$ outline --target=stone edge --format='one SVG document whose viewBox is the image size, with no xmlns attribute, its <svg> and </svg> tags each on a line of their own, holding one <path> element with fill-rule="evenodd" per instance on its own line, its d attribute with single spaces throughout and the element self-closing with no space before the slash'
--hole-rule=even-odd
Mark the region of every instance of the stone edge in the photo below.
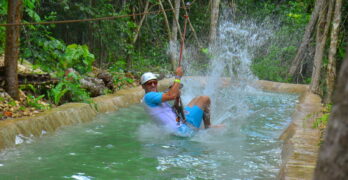
<svg viewBox="0 0 348 180">
<path fill-rule="evenodd" d="M 92 121 L 95 116 L 100 113 L 110 112 L 115 111 L 121 108 L 127 107 L 133 104 L 139 103 L 144 94 L 144 92 L 140 86 L 137 87 L 124 89 L 112 94 L 97 97 L 92 99 L 94 103 L 89 104 L 83 103 L 68 103 L 36 115 L 37 116 L 5 120 L 6 121 L 0 121 L 0 151 L 6 148 L 10 148 L 16 146 L 16 136 L 21 135 L 27 137 L 39 137 L 47 133 L 54 133 L 58 128 L 71 125 Z M 168 88 L 173 79 L 165 79 L 160 81 L 159 82 L 159 89 L 163 89 Z"/>
<path fill-rule="evenodd" d="M 280 170 L 278 174 L 277 179 L 284 180 L 308 180 L 312 179 L 315 167 L 319 149 L 320 137 L 320 133 L 319 129 L 312 128 L 316 117 L 322 112 L 321 98 L 317 95 L 308 92 L 304 92 L 306 93 L 301 94 L 300 101 L 297 105 L 295 111 L 292 115 L 292 121 L 279 137 L 283 142 L 282 153 L 281 151 L 282 162 Z"/>
</svg>

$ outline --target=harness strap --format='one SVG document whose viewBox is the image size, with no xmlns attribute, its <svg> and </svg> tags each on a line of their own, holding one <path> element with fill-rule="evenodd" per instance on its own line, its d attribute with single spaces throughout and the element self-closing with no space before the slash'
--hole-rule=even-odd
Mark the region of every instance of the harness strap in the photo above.
<svg viewBox="0 0 348 180">
<path fill-rule="evenodd" d="M 178 125 L 180 125 L 180 122 L 185 123 L 186 123 L 186 119 L 183 108 L 181 98 L 176 100 L 175 99 L 174 107 L 173 105 L 174 112 L 175 112 L 177 116 L 176 120 Z"/>
<path fill-rule="evenodd" d="M 194 126 L 194 125 L 187 121 L 186 122 L 186 118 L 183 110 L 181 99 L 180 100 L 177 104 L 172 107 L 177 117 L 176 120 L 178 126 L 180 126 L 181 123 L 186 125 L 190 128 L 195 131 L 197 131 L 200 129 Z"/>
</svg>

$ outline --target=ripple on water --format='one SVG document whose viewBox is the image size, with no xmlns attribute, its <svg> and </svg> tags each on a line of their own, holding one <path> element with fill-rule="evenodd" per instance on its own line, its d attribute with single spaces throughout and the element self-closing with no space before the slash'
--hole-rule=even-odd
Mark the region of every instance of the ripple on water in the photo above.
<svg viewBox="0 0 348 180">
<path fill-rule="evenodd" d="M 73 175 L 70 177 L 64 176 L 64 178 L 71 179 L 71 178 L 77 180 L 89 180 L 93 179 L 93 177 L 85 175 L 85 173 L 78 173 L 74 175 Z"/>
</svg>

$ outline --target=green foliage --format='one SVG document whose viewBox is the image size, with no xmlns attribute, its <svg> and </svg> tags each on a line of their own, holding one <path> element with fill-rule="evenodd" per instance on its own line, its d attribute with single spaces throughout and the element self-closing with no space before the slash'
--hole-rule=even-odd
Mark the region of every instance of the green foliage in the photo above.
<svg viewBox="0 0 348 180">
<path fill-rule="evenodd" d="M 62 42 L 58 40 L 54 39 L 48 40 L 44 38 L 39 38 L 35 39 L 31 42 L 32 46 L 23 48 L 22 53 L 22 57 L 26 59 L 30 60 L 35 64 L 39 65 L 43 70 L 51 72 L 52 71 L 59 68 L 58 63 L 58 59 L 63 59 L 63 55 L 66 48 L 65 44 Z"/>
<path fill-rule="evenodd" d="M 73 68 L 79 72 L 79 73 L 84 74 L 92 70 L 92 65 L 94 61 L 94 55 L 90 53 L 86 45 L 81 45 L 73 44 L 66 46 L 64 42 L 55 38 L 51 36 L 51 28 L 56 26 L 31 25 L 27 28 L 31 31 L 25 31 L 25 37 L 22 41 L 23 46 L 21 49 L 21 54 L 23 58 L 30 60 L 35 64 L 40 66 L 43 69 L 50 72 L 55 71 L 61 74 L 68 68 Z M 49 13 L 42 20 L 39 15 L 35 10 L 38 6 L 36 0 L 25 0 L 24 2 L 26 5 L 25 11 L 27 15 L 29 20 L 36 22 L 55 20 L 57 13 L 53 11 Z"/>
<path fill-rule="evenodd" d="M 61 101 L 63 96 L 69 91 L 68 89 L 63 86 L 66 85 L 62 82 L 61 82 L 58 84 L 48 92 L 48 95 L 51 100 L 54 104 L 59 105 Z"/>
<path fill-rule="evenodd" d="M 58 65 L 57 62 L 62 56 L 65 50 L 66 46 L 64 42 L 60 41 L 53 37 L 51 32 L 54 25 L 31 25 L 27 26 L 23 26 L 23 31 L 24 36 L 21 36 L 21 57 L 30 61 L 36 66 L 40 66 L 44 70 L 50 72 L 56 70 Z M 42 18 L 40 16 L 36 11 L 40 4 L 35 0 L 24 0 L 24 11 L 23 22 L 38 22 L 54 20 L 56 19 L 55 12 L 51 12 L 46 15 Z"/>
<path fill-rule="evenodd" d="M 79 73 L 84 74 L 92 70 L 92 65 L 94 61 L 94 55 L 90 53 L 87 46 L 83 45 L 71 44 L 66 47 L 64 43 L 56 39 L 46 40 L 43 39 L 42 41 L 38 40 L 37 42 L 37 46 L 32 48 L 26 48 L 22 54 L 23 57 L 27 59 L 31 59 L 35 62 L 43 69 L 47 71 L 56 71 L 59 73 L 63 74 L 64 71 L 69 68 L 73 68 L 79 72 Z"/>
<path fill-rule="evenodd" d="M 90 53 L 87 46 L 83 45 L 71 44 L 72 45 L 68 45 L 62 57 L 63 58 L 58 59 L 59 63 L 58 63 L 61 70 L 65 70 L 69 68 L 72 68 L 76 70 L 81 74 L 84 74 L 91 71 L 92 69 L 92 65 L 94 61 L 94 55 Z"/>
<path fill-rule="evenodd" d="M 11 106 L 16 106 L 17 104 L 15 100 L 12 99 L 7 103 Z"/>
<path fill-rule="evenodd" d="M 61 79 L 61 81 L 53 88 L 48 92 L 48 96 L 54 104 L 59 105 L 63 102 L 67 101 L 77 102 L 81 101 L 85 102 L 89 102 L 90 97 L 88 92 L 85 89 L 81 88 L 79 81 L 81 77 L 72 72 L 70 73 L 69 73 L 67 77 Z"/>
<path fill-rule="evenodd" d="M 166 45 L 168 40 L 163 25 L 163 16 L 158 16 L 158 14 L 148 14 L 141 30 L 137 42 L 133 43 L 137 26 L 140 20 L 141 16 L 118 18 L 106 21 L 100 21 L 77 23 L 63 25 L 59 25 L 61 28 L 55 28 L 54 34 L 55 38 L 60 39 L 66 42 L 79 42 L 79 44 L 88 44 L 92 52 L 98 60 L 95 64 L 103 68 L 120 65 L 117 67 L 124 70 L 129 68 L 130 64 L 126 63 L 131 62 L 133 71 L 150 67 L 154 64 L 168 64 L 169 62 L 166 52 Z M 57 12 L 57 19 L 81 19 L 95 17 L 118 16 L 126 15 L 143 11 L 143 4 L 138 1 L 131 0 L 124 4 L 120 1 L 99 0 L 98 3 L 85 0 L 75 1 L 58 1 L 49 0 L 45 2 L 47 8 L 42 8 L 41 14 L 47 14 L 53 11 Z M 156 6 L 154 8 L 160 8 Z"/>
<path fill-rule="evenodd" d="M 39 16 L 36 11 L 35 13 L 35 9 L 37 1 L 38 0 L 23 0 L 23 3 L 25 7 L 24 10 L 28 16 L 36 22 L 40 22 L 41 20 L 40 16 Z"/>
<path fill-rule="evenodd" d="M 18 110 L 23 111 L 27 108 L 24 106 L 20 106 Z"/>
<path fill-rule="evenodd" d="M 6 23 L 7 6 L 7 0 L 0 0 L 0 23 Z M 0 55 L 4 53 L 5 43 L 5 32 L 6 28 L 4 26 L 0 26 Z"/>
<path fill-rule="evenodd" d="M 264 56 L 259 57 L 255 59 L 254 58 L 254 62 L 251 66 L 251 69 L 254 73 L 257 76 L 261 79 L 274 81 L 283 82 L 287 82 L 291 81 L 291 79 L 287 79 L 287 75 L 289 64 L 288 66 L 287 62 L 282 62 L 284 58 L 281 57 L 285 57 L 284 56 L 288 58 L 292 56 L 291 55 L 296 53 L 296 47 L 292 46 L 285 47 L 283 48 L 276 46 L 271 46 L 269 52 Z"/>
<path fill-rule="evenodd" d="M 324 109 L 323 114 L 321 117 L 315 119 L 314 124 L 313 122 L 313 127 L 316 128 L 325 128 L 327 125 L 330 115 L 330 114 L 332 110 L 332 104 L 327 104 Z"/>
<path fill-rule="evenodd" d="M 320 118 L 317 118 L 313 124 L 313 127 L 316 128 L 320 127 L 322 124 L 326 125 L 328 121 L 329 117 L 330 114 L 328 112 L 327 114 L 323 114 Z"/>
<path fill-rule="evenodd" d="M 37 88 L 35 88 L 32 84 L 28 84 L 29 89 L 35 94 L 39 93 L 38 92 Z"/>
<path fill-rule="evenodd" d="M 286 15 L 283 21 L 294 26 L 297 28 L 300 27 L 298 28 L 302 27 L 303 24 L 307 24 L 307 23 L 310 19 L 310 13 L 306 12 L 306 8 L 311 4 L 310 2 L 298 1 L 289 1 L 289 3 L 285 5 L 280 6 L 280 10 Z"/>
<path fill-rule="evenodd" d="M 48 107 L 40 103 L 39 104 L 39 100 L 40 100 L 44 97 L 46 96 L 44 95 L 40 95 L 42 96 L 35 97 L 31 95 L 30 95 L 26 97 L 26 102 L 28 106 L 33 107 L 37 109 L 44 110 L 44 109 L 48 109 Z"/>
<path fill-rule="evenodd" d="M 123 70 L 119 70 L 109 69 L 109 72 L 112 74 L 113 78 L 113 83 L 116 87 L 118 89 L 122 88 L 124 85 L 131 84 L 134 82 L 134 79 L 130 77 L 127 77 L 126 73 L 123 72 Z"/>
<path fill-rule="evenodd" d="M 287 73 L 294 57 L 295 57 L 298 46 L 301 42 L 305 27 L 310 18 L 311 8 L 314 2 L 312 0 L 304 1 L 298 1 L 292 0 L 280 2 L 275 2 L 270 0 L 264 1 L 258 1 L 256 2 L 251 0 L 245 1 L 240 0 L 236 2 L 240 5 L 239 11 L 248 14 L 245 18 L 257 19 L 255 20 L 263 25 L 270 26 L 274 34 L 263 47 L 256 50 L 255 49 L 253 62 L 251 66 L 252 72 L 261 79 L 284 82 L 291 82 L 292 80 L 287 78 Z M 302 77 L 306 79 L 310 77 Z M 242 19 L 238 17 L 237 19 Z"/>
<path fill-rule="evenodd" d="M 4 53 L 5 45 L 5 28 L 4 27 L 0 27 L 0 55 Z"/>
</svg>

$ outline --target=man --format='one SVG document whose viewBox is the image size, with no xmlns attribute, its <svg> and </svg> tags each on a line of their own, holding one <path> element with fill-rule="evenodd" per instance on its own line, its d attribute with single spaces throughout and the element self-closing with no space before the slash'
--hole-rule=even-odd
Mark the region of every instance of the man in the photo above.
<svg viewBox="0 0 348 180">
<path fill-rule="evenodd" d="M 167 102 L 173 100 L 178 100 L 180 95 L 180 82 L 183 75 L 183 71 L 181 67 L 176 68 L 176 74 L 175 78 L 174 83 L 170 88 L 168 92 L 158 92 L 157 85 L 158 81 L 156 76 L 150 72 L 144 73 L 141 77 L 141 82 L 142 86 L 145 91 L 145 95 L 143 99 L 143 103 L 145 104 L 145 108 L 152 117 L 154 121 L 158 124 L 162 126 L 171 133 L 181 136 L 192 136 L 195 131 L 199 129 L 203 119 L 205 129 L 211 127 L 210 118 L 210 98 L 207 96 L 199 96 L 193 99 L 185 108 L 185 115 L 186 123 L 182 120 L 178 122 L 177 121 L 178 116 L 173 109 Z"/>
</svg>

